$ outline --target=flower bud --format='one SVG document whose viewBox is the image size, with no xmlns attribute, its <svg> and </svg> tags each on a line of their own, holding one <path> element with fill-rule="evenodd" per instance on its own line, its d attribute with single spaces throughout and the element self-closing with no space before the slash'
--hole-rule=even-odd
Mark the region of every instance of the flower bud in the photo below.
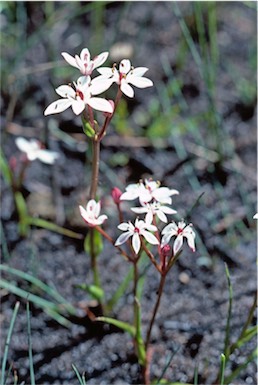
<svg viewBox="0 0 258 385">
<path fill-rule="evenodd" d="M 114 187 L 112 190 L 111 194 L 113 199 L 114 203 L 118 205 L 119 203 L 120 205 L 120 198 L 122 194 L 121 190 L 117 187 Z"/>
<path fill-rule="evenodd" d="M 161 252 L 164 257 L 166 257 L 170 254 L 171 250 L 171 248 L 169 244 L 165 244 L 161 249 Z"/>
<path fill-rule="evenodd" d="M 15 170 L 17 166 L 17 160 L 15 156 L 11 156 L 9 160 L 9 166 L 12 171 L 16 171 Z"/>
</svg>

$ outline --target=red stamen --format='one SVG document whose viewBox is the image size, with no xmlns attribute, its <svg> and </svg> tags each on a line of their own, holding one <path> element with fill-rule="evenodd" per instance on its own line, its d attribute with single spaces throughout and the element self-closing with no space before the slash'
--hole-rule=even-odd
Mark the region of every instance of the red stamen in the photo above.
<svg viewBox="0 0 258 385">
<path fill-rule="evenodd" d="M 84 96 L 82 91 L 78 90 L 76 90 L 76 96 L 78 96 L 82 99 L 80 100 L 84 100 Z"/>
</svg>

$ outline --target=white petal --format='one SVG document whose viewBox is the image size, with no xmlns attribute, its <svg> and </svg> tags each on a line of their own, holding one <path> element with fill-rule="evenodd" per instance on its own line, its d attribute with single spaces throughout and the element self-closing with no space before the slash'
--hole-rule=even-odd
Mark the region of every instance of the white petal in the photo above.
<svg viewBox="0 0 258 385">
<path fill-rule="evenodd" d="M 127 96 L 131 98 L 134 96 L 134 91 L 132 87 L 128 84 L 127 83 L 124 78 L 123 80 L 122 78 L 120 89 L 121 87 L 121 91 Z"/>
<path fill-rule="evenodd" d="M 258 213 L 256 213 L 253 217 L 253 219 L 258 219 Z"/>
<path fill-rule="evenodd" d="M 185 224 L 184 220 L 182 220 L 178 222 L 178 228 L 183 229 L 186 227 L 186 222 Z M 186 230 L 185 228 L 184 232 Z"/>
<path fill-rule="evenodd" d="M 154 245 L 160 244 L 159 243 L 159 242 L 157 238 L 151 233 L 147 231 L 143 230 L 141 233 L 148 242 Z"/>
<path fill-rule="evenodd" d="M 153 220 L 153 214 L 152 210 L 149 210 L 145 217 L 145 221 L 147 224 L 151 224 Z"/>
<path fill-rule="evenodd" d="M 26 153 L 30 151 L 31 151 L 31 145 L 30 141 L 29 141 L 22 137 L 19 137 L 15 139 L 15 142 L 19 150 Z"/>
<path fill-rule="evenodd" d="M 133 76 L 142 77 L 148 70 L 148 68 L 146 67 L 138 67 L 134 68 L 132 71 L 131 70 L 127 76 L 127 80 L 128 78 L 129 77 Z"/>
<path fill-rule="evenodd" d="M 131 232 L 128 232 L 121 234 L 118 238 L 115 243 L 115 246 L 118 246 L 126 242 L 131 236 L 132 235 Z"/>
<path fill-rule="evenodd" d="M 125 192 L 120 196 L 120 200 L 133 200 L 137 198 L 138 198 L 139 195 L 138 188 L 136 189 L 131 188 L 133 189 L 127 189 L 129 190 Z"/>
<path fill-rule="evenodd" d="M 63 57 L 68 63 L 69 64 L 74 67 L 79 68 L 78 66 L 75 58 L 69 54 L 65 52 L 62 52 L 61 54 Z"/>
<path fill-rule="evenodd" d="M 124 222 L 122 223 L 117 226 L 118 228 L 119 229 L 123 231 L 128 231 L 129 229 L 129 224 Z"/>
<path fill-rule="evenodd" d="M 188 234 L 184 234 L 184 235 L 187 239 L 188 245 L 193 252 L 195 251 L 195 233 L 192 232 L 190 235 L 190 233 Z"/>
<path fill-rule="evenodd" d="M 91 77 L 89 76 L 82 76 L 80 77 L 79 77 L 76 83 L 79 87 L 84 89 L 88 87 L 91 81 Z"/>
<path fill-rule="evenodd" d="M 167 219 L 166 215 L 161 210 L 157 210 L 156 213 L 158 217 L 162 222 L 167 223 L 168 220 Z"/>
<path fill-rule="evenodd" d="M 75 98 L 76 94 L 74 89 L 70 86 L 66 85 L 62 85 L 57 88 L 56 89 L 57 94 L 64 98 L 69 98 L 67 97 Z"/>
<path fill-rule="evenodd" d="M 113 113 L 113 108 L 111 104 L 105 99 L 101 98 L 97 98 L 93 97 L 88 100 L 87 103 L 89 105 L 93 108 L 99 111 L 107 112 L 109 113 Z"/>
<path fill-rule="evenodd" d="M 120 63 L 119 68 L 119 72 L 125 74 L 126 74 L 130 71 L 131 67 L 131 63 L 130 60 L 126 59 L 123 59 Z"/>
<path fill-rule="evenodd" d="M 168 234 L 168 233 L 170 234 L 171 232 L 171 236 L 176 235 L 177 235 L 178 228 L 176 224 L 173 222 L 169 224 L 162 230 L 162 234 Z"/>
<path fill-rule="evenodd" d="M 181 234 L 177 236 L 174 242 L 173 248 L 173 252 L 175 256 L 181 248 L 183 244 L 183 238 L 182 234 Z"/>
<path fill-rule="evenodd" d="M 84 207 L 80 205 L 79 207 L 80 213 L 83 219 L 88 223 L 88 221 L 89 217 L 87 212 Z"/>
<path fill-rule="evenodd" d="M 109 54 L 108 52 L 104 52 L 98 55 L 93 59 L 94 65 L 93 67 L 94 69 L 98 67 L 104 63 L 106 61 Z"/>
<path fill-rule="evenodd" d="M 83 100 L 79 99 L 78 100 L 74 100 L 72 103 L 72 108 L 73 112 L 77 115 L 81 114 L 85 108 L 85 104 Z"/>
<path fill-rule="evenodd" d="M 96 224 L 99 225 L 103 224 L 106 219 L 108 218 L 107 215 L 103 214 L 104 215 L 99 216 L 96 221 Z"/>
<path fill-rule="evenodd" d="M 176 214 L 177 212 L 177 211 L 169 207 L 165 206 L 161 206 L 159 210 L 163 212 L 163 213 L 170 214 Z"/>
<path fill-rule="evenodd" d="M 145 223 L 145 228 L 150 231 L 157 231 L 158 230 L 156 226 L 149 223 Z"/>
<path fill-rule="evenodd" d="M 114 81 L 112 78 L 108 79 L 106 77 L 100 76 L 92 80 L 91 84 L 90 89 L 92 95 L 97 95 L 106 91 L 106 90 L 110 88 Z"/>
<path fill-rule="evenodd" d="M 44 115 L 47 116 L 47 115 L 59 113 L 64 111 L 72 105 L 73 101 L 69 99 L 60 99 L 52 103 L 48 106 L 44 112 Z"/>
<path fill-rule="evenodd" d="M 162 238 L 161 245 L 162 247 L 167 244 L 168 244 L 172 236 L 172 234 L 170 233 L 166 233 Z"/>
<path fill-rule="evenodd" d="M 40 150 L 37 155 L 37 158 L 44 163 L 49 164 L 53 164 L 55 161 L 59 156 L 60 155 L 56 152 L 51 151 L 47 150 Z"/>
<path fill-rule="evenodd" d="M 98 68 L 97 71 L 102 75 L 106 77 L 110 77 L 113 76 L 113 72 L 112 68 L 108 67 L 101 67 L 103 68 Z"/>
<path fill-rule="evenodd" d="M 139 253 L 141 245 L 140 237 L 138 233 L 134 233 L 132 239 L 132 245 L 135 252 L 137 254 Z"/>
<path fill-rule="evenodd" d="M 146 207 L 135 207 L 131 208 L 132 211 L 138 214 L 140 214 L 148 212 L 148 208 Z"/>
<path fill-rule="evenodd" d="M 127 82 L 139 88 L 146 88 L 152 86 L 153 86 L 153 82 L 149 79 L 144 77 L 132 76 L 129 77 L 129 79 L 127 75 Z"/>
<path fill-rule="evenodd" d="M 85 69 L 84 62 L 82 61 L 78 55 L 75 55 L 75 59 L 77 64 L 77 68 L 80 69 L 81 73 L 83 73 L 84 75 Z"/>
<path fill-rule="evenodd" d="M 87 204 L 86 209 L 88 213 L 93 213 L 94 215 L 96 210 L 97 204 L 97 203 L 94 199 L 90 199 L 92 200 L 89 200 Z"/>
<path fill-rule="evenodd" d="M 80 54 L 80 58 L 82 62 L 84 62 L 89 63 L 90 59 L 90 53 L 88 49 L 89 48 L 86 48 L 82 49 L 82 50 Z"/>
</svg>

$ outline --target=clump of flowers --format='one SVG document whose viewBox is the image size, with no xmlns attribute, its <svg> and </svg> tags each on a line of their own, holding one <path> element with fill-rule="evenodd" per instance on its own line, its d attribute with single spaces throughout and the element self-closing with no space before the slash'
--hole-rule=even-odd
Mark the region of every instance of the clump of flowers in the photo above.
<svg viewBox="0 0 258 385">
<path fill-rule="evenodd" d="M 97 197 L 99 173 L 100 143 L 106 134 L 120 100 L 123 94 L 130 98 L 134 97 L 134 87 L 142 89 L 153 86 L 153 81 L 144 76 L 148 69 L 147 67 L 133 67 L 129 59 L 123 59 L 118 66 L 114 64 L 110 67 L 99 67 L 108 59 L 108 52 L 104 52 L 92 59 L 88 49 L 84 48 L 79 55 L 73 56 L 63 51 L 62 55 L 67 63 L 79 70 L 81 75 L 78 80 L 68 85 L 59 86 L 56 91 L 61 98 L 49 105 L 44 112 L 45 115 L 60 113 L 71 107 L 74 113 L 81 116 L 83 129 L 88 139 L 92 144 L 92 171 L 89 198 L 85 208 L 80 204 L 79 209 L 82 218 L 89 229 L 85 241 L 86 249 L 90 255 L 95 287 L 101 289 L 97 263 L 97 256 L 101 249 L 100 245 L 103 237 L 114 246 L 133 267 L 134 319 L 132 325 L 120 320 L 115 320 L 106 316 L 105 311 L 106 306 L 100 295 L 98 299 L 103 311 L 103 317 L 98 317 L 97 320 L 112 323 L 131 333 L 134 340 L 136 354 L 142 369 L 144 383 L 149 385 L 149 358 L 148 351 L 151 340 L 151 334 L 164 288 L 164 284 L 170 270 L 182 252 L 185 238 L 191 251 L 195 251 L 195 234 L 192 224 L 186 224 L 183 219 L 177 223 L 170 217 L 177 213 L 172 204 L 172 197 L 179 195 L 178 190 L 164 186 L 158 181 L 147 178 L 136 183 L 129 184 L 122 192 L 118 187 L 114 187 L 111 194 L 117 210 L 119 221 L 114 239 L 106 230 L 108 223 L 108 216 L 101 213 L 101 204 Z M 139 291 L 139 261 L 147 257 L 160 278 L 157 299 L 152 310 L 150 321 L 144 341 L 142 332 Z M 97 96 L 105 92 L 114 84 L 117 88 L 116 98 L 112 100 Z M 122 209 L 123 202 L 136 200 L 139 204 L 133 206 L 125 219 Z M 102 112 L 102 126 L 96 118 L 96 111 Z M 95 68 L 100 75 L 92 78 Z"/>
</svg>

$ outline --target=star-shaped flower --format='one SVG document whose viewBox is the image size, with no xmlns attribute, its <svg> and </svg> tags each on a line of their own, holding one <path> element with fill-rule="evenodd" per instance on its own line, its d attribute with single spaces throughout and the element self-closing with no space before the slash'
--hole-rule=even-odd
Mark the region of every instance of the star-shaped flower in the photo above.
<svg viewBox="0 0 258 385">
<path fill-rule="evenodd" d="M 159 243 L 158 239 L 149 231 L 157 231 L 157 227 L 137 218 L 135 221 L 135 225 L 134 225 L 130 222 L 126 223 L 122 223 L 117 227 L 121 230 L 126 232 L 122 234 L 121 234 L 116 241 L 115 246 L 118 246 L 124 243 L 131 237 L 132 237 L 132 245 L 135 252 L 137 254 L 139 253 L 141 246 L 141 236 L 145 238 L 148 242 L 154 245 L 158 245 Z"/>
<path fill-rule="evenodd" d="M 113 68 L 103 67 L 98 69 L 98 72 L 102 75 L 96 78 L 99 82 L 105 82 L 107 90 L 113 82 L 117 83 L 120 87 L 121 91 L 127 96 L 132 98 L 134 95 L 134 91 L 131 85 L 140 88 L 145 88 L 153 86 L 153 82 L 149 79 L 143 76 L 149 68 L 145 67 L 141 67 L 133 68 L 129 59 L 123 59 L 120 63 L 118 71 L 114 65 Z"/>
<path fill-rule="evenodd" d="M 173 245 L 173 252 L 175 256 L 181 248 L 183 244 L 183 237 L 187 238 L 188 245 L 193 252 L 195 251 L 195 236 L 196 236 L 193 230 L 192 229 L 192 224 L 186 225 L 186 224 L 183 220 L 178 223 L 178 225 L 174 222 L 173 222 L 169 224 L 163 229 L 162 233 L 163 237 L 162 236 L 161 246 L 163 247 L 167 244 L 168 244 L 172 236 L 176 236 L 176 238 Z"/>
<path fill-rule="evenodd" d="M 92 95 L 96 95 L 102 92 L 101 84 L 95 82 L 88 76 L 83 76 L 78 79 L 78 81 L 74 83 L 74 88 L 70 85 L 63 85 L 59 86 L 56 90 L 57 94 L 63 98 L 52 103 L 48 106 L 44 112 L 44 115 L 47 115 L 59 113 L 65 111 L 67 108 L 72 107 L 73 112 L 77 115 L 81 114 L 87 105 L 91 106 L 94 109 L 105 112 L 111 113 L 113 112 L 113 108 L 111 103 L 105 99 L 101 98 L 92 97 Z"/>
<path fill-rule="evenodd" d="M 177 213 L 177 211 L 167 206 L 162 205 L 160 202 L 155 202 L 151 203 L 147 203 L 145 204 L 141 207 L 135 207 L 131 208 L 132 211 L 138 214 L 146 213 L 145 221 L 149 223 L 152 223 L 154 215 L 157 215 L 160 220 L 165 223 L 169 222 L 168 221 L 166 215 L 167 214 L 173 214 Z"/>
<path fill-rule="evenodd" d="M 167 187 L 160 187 L 160 182 L 151 180 L 145 179 L 145 182 L 141 181 L 136 184 L 131 184 L 126 187 L 126 192 L 121 195 L 120 200 L 133 200 L 139 198 L 141 204 L 143 205 L 151 201 L 152 199 L 163 204 L 172 204 L 172 200 L 171 196 L 180 193 L 174 189 L 170 189 Z"/>
<path fill-rule="evenodd" d="M 89 227 L 93 227 L 98 226 L 104 223 L 104 221 L 108 218 L 107 215 L 100 215 L 99 216 L 101 207 L 100 202 L 96 202 L 93 198 L 87 204 L 86 209 L 80 205 L 79 207 L 80 213 L 83 219 L 89 226 Z"/>
<path fill-rule="evenodd" d="M 69 54 L 65 52 L 61 53 L 64 59 L 72 66 L 79 69 L 82 74 L 85 75 L 91 75 L 94 69 L 98 67 L 103 64 L 106 60 L 109 54 L 108 52 L 104 52 L 98 55 L 92 60 L 91 61 L 91 56 L 89 51 L 88 48 L 85 48 L 81 51 L 80 56 L 76 55 L 74 57 Z"/>
<path fill-rule="evenodd" d="M 53 164 L 55 161 L 59 156 L 60 155 L 56 152 L 45 149 L 43 147 L 42 143 L 35 139 L 27 140 L 26 139 L 22 137 L 18 137 L 15 141 L 16 145 L 17 145 L 18 149 L 26 154 L 28 160 L 32 161 L 38 159 L 42 162 L 45 163 L 49 164 Z"/>
</svg>

